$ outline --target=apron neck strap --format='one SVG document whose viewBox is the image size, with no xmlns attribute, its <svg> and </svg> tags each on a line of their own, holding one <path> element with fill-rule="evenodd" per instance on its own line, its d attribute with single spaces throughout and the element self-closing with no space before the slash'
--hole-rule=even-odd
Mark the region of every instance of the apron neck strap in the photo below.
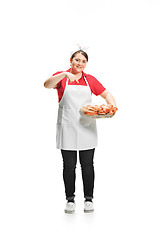
<svg viewBox="0 0 160 240">
<path fill-rule="evenodd" d="M 86 78 L 86 76 L 83 76 L 85 81 L 87 85 L 88 86 L 89 86 L 88 82 Z"/>
<path fill-rule="evenodd" d="M 67 77 L 66 84 L 67 87 L 68 83 L 69 79 Z"/>
</svg>

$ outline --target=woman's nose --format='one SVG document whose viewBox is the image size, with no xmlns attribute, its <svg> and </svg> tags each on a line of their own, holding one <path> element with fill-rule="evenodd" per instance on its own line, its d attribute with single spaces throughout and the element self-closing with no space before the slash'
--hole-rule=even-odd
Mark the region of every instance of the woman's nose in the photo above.
<svg viewBox="0 0 160 240">
<path fill-rule="evenodd" d="M 81 67 L 83 65 L 83 61 L 80 61 L 79 64 Z"/>
</svg>

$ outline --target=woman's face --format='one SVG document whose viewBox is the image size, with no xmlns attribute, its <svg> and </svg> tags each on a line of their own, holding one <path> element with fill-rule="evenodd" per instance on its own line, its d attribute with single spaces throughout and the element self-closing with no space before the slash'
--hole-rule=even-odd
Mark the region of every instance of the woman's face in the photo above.
<svg viewBox="0 0 160 240">
<path fill-rule="evenodd" d="M 73 59 L 71 61 L 70 59 L 72 71 L 75 73 L 78 73 L 82 72 L 85 68 L 87 63 L 87 59 L 80 53 L 77 53 Z"/>
</svg>

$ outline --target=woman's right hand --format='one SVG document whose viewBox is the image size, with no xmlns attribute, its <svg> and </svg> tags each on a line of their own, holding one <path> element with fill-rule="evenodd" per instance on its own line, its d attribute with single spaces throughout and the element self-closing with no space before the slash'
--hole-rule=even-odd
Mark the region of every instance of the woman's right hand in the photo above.
<svg viewBox="0 0 160 240">
<path fill-rule="evenodd" d="M 70 81 L 71 82 L 77 81 L 78 83 L 80 82 L 76 79 L 75 75 L 69 72 L 65 72 L 65 77 L 67 77 Z"/>
</svg>

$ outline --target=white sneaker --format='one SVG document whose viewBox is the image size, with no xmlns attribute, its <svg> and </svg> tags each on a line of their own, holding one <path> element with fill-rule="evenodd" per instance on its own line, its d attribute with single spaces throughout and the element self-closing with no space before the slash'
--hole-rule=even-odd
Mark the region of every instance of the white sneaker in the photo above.
<svg viewBox="0 0 160 240">
<path fill-rule="evenodd" d="M 86 213 L 90 213 L 94 211 L 93 202 L 87 201 L 86 201 L 84 203 L 84 212 Z"/>
<path fill-rule="evenodd" d="M 75 211 L 75 203 L 71 202 L 67 202 L 66 205 L 66 207 L 64 211 L 65 211 L 65 213 L 73 214 Z"/>
</svg>

